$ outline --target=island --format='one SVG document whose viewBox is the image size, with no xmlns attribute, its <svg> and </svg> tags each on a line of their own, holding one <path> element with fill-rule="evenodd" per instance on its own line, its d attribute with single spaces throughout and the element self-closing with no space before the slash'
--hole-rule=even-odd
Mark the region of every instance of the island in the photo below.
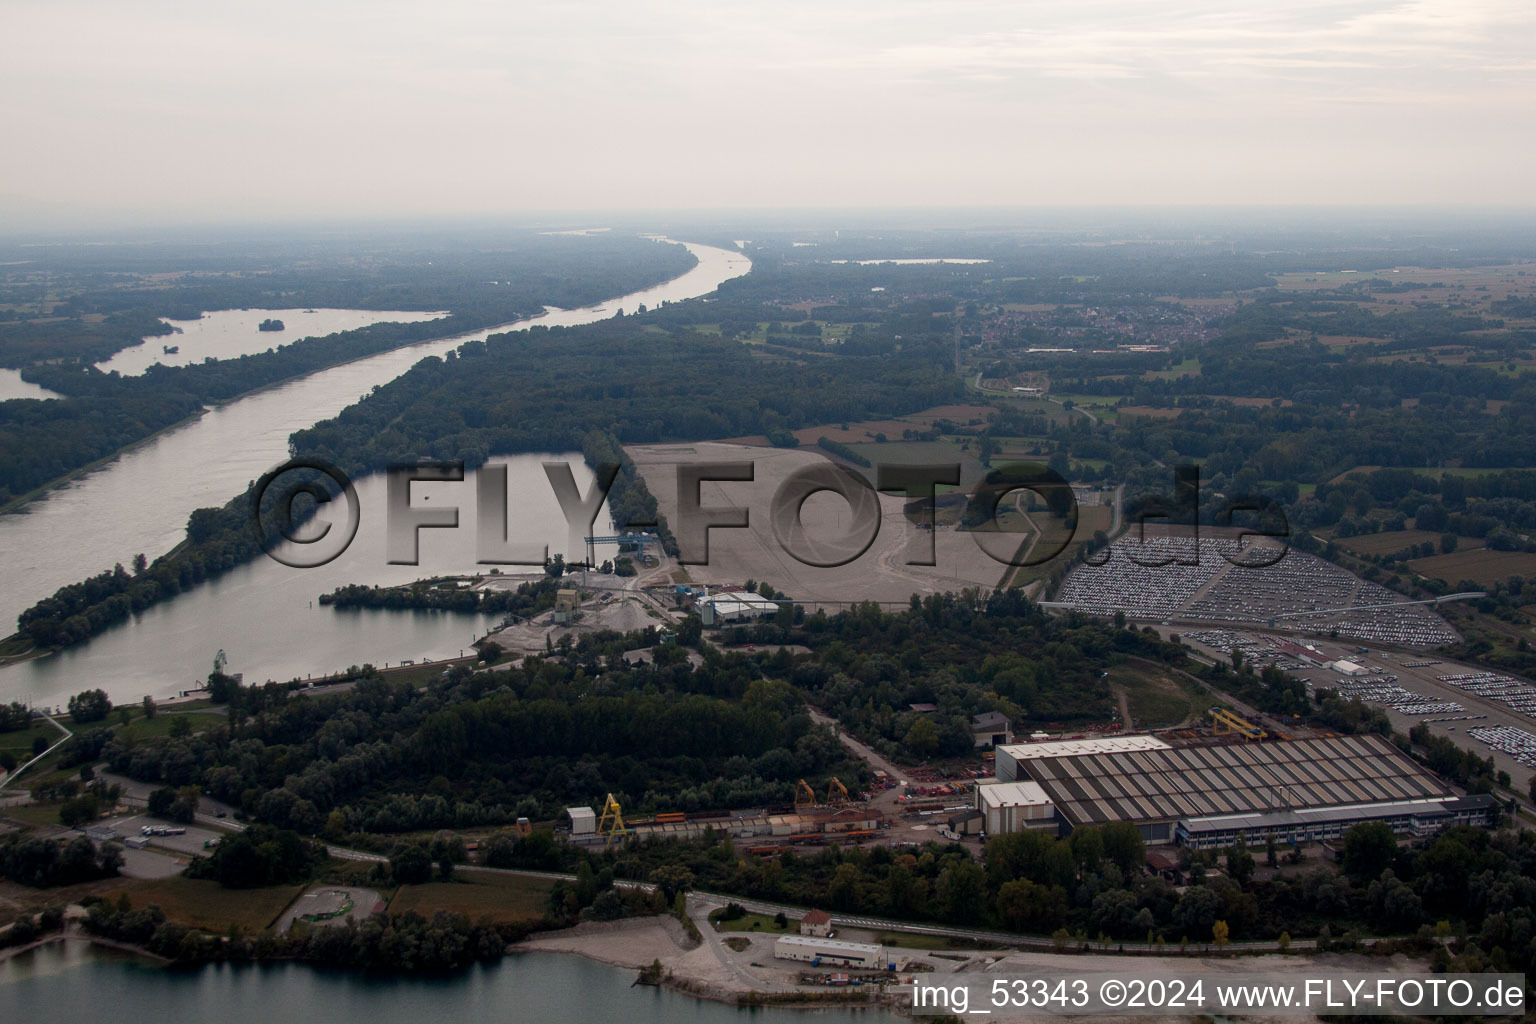
<svg viewBox="0 0 1536 1024">
<path fill-rule="evenodd" d="M 284 331 L 285 325 L 281 320 L 273 318 L 269 318 L 262 321 L 258 326 L 259 331 L 269 332 Z"/>
</svg>

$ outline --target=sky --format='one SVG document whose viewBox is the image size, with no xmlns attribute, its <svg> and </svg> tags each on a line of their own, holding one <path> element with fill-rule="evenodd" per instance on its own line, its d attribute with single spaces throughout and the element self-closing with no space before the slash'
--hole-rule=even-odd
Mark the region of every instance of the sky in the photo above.
<svg viewBox="0 0 1536 1024">
<path fill-rule="evenodd" d="M 397 3 L 392 0 L 264 0 L 255 4 L 8 0 L 0 8 L 0 218 L 25 221 L 454 216 L 545 211 L 809 207 L 1381 204 L 1531 206 L 1536 137 L 1536 5 L 1526 0 L 1381 0 L 1251 3 L 1234 0 L 600 0 Z"/>
</svg>

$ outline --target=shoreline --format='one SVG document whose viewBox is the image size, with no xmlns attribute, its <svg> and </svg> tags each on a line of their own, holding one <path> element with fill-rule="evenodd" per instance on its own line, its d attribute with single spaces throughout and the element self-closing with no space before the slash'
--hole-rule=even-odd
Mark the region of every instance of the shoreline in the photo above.
<svg viewBox="0 0 1536 1024">
<path fill-rule="evenodd" d="M 266 383 L 226 398 L 207 400 L 202 409 L 76 469 L 70 471 L 0 505 L 0 515 L 24 514 L 25 507 L 74 480 L 103 468 L 162 435 L 195 422 L 211 411 L 266 391 L 345 365 L 422 345 L 434 344 L 461 336 L 466 338 L 481 331 L 492 332 L 547 315 L 555 307 L 543 306 L 540 311 L 520 315 L 512 320 L 466 329 L 457 324 L 453 333 L 421 339 L 353 358 L 334 361 L 304 372 Z M 694 264 L 676 275 L 636 290 L 645 291 L 664 286 L 689 274 L 701 264 L 695 255 Z M 615 301 L 626 296 L 595 299 L 592 305 Z M 450 310 L 437 321 L 450 321 L 456 314 Z M 400 312 L 445 312 L 409 310 Z M 399 321 L 378 321 L 378 323 L 393 323 Z"/>
<path fill-rule="evenodd" d="M 818 1010 L 883 1010 L 897 1014 L 901 1008 L 884 992 L 866 1000 L 845 1000 L 826 997 L 832 993 L 807 992 L 800 993 L 805 998 L 794 998 L 795 993 L 748 985 L 714 954 L 708 939 L 695 945 L 678 922 L 669 914 L 607 922 L 584 922 L 571 928 L 535 933 L 508 947 L 507 956 L 523 953 L 552 953 L 575 955 L 618 969 L 638 972 L 659 961 L 664 971 L 657 986 L 702 1000 L 743 1008 L 773 1008 L 805 1011 Z M 760 1001 L 751 998 L 753 992 L 764 996 Z"/>
<path fill-rule="evenodd" d="M 52 944 L 73 941 L 82 941 L 94 946 L 142 957 L 163 965 L 171 965 L 174 961 L 154 953 L 144 948 L 87 932 L 66 930 L 53 933 L 23 945 L 0 949 L 0 963 L 4 963 L 16 956 L 36 950 Z"/>
</svg>

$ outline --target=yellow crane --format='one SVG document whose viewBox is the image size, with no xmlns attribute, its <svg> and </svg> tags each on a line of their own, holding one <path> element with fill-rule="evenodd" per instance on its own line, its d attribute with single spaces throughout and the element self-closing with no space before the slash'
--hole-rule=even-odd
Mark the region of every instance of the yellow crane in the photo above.
<svg viewBox="0 0 1536 1024">
<path fill-rule="evenodd" d="M 837 777 L 832 777 L 829 782 L 826 801 L 827 805 L 847 804 L 850 800 L 848 791 Z"/>
<path fill-rule="evenodd" d="M 816 802 L 815 792 L 805 780 L 801 779 L 797 782 L 794 805 L 797 813 L 814 806 Z"/>
<path fill-rule="evenodd" d="M 1249 740 L 1263 740 L 1267 735 L 1264 730 L 1242 718 L 1228 708 L 1217 706 L 1209 709 L 1216 734 L 1237 733 Z"/>
<path fill-rule="evenodd" d="M 620 805 L 612 793 L 608 793 L 597 827 L 597 832 L 607 840 L 611 842 L 614 837 L 628 834 L 628 830 L 623 820 Z"/>
</svg>

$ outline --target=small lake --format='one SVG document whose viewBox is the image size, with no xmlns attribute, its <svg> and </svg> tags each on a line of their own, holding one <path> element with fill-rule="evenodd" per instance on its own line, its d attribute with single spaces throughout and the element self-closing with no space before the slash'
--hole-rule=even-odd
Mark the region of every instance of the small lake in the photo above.
<svg viewBox="0 0 1536 1024">
<path fill-rule="evenodd" d="M 472 1021 L 487 1024 L 584 1024 L 619 1019 L 626 1024 L 735 1024 L 751 1020 L 771 1024 L 832 1021 L 893 1024 L 899 1019 L 888 1012 L 865 1010 L 806 1011 L 738 1008 L 700 1000 L 665 989 L 631 986 L 635 973 L 566 954 L 524 953 L 444 977 L 420 978 L 324 970 L 296 964 L 210 966 L 174 971 L 74 941 L 54 944 L 0 963 L 0 1020 L 19 1022 L 50 1021 L 173 1021 L 203 1024 L 271 1024 L 275 1021 L 386 1024 Z"/>
</svg>

